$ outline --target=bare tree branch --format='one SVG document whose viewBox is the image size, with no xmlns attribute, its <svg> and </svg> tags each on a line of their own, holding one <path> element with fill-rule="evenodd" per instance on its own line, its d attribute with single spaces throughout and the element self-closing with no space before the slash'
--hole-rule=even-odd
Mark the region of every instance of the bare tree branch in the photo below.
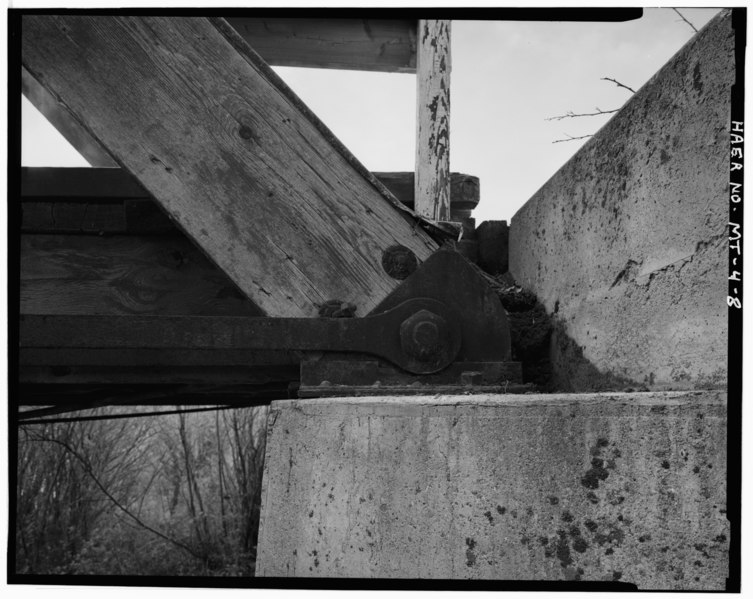
<svg viewBox="0 0 753 599">
<path fill-rule="evenodd" d="M 65 442 L 57 439 L 46 437 L 41 435 L 36 439 L 31 439 L 46 442 L 51 442 L 60 445 L 82 465 L 85 472 L 89 476 L 104 495 L 118 508 L 126 515 L 132 519 L 135 523 L 172 544 L 182 549 L 198 559 L 204 559 L 203 556 L 199 555 L 186 545 L 164 534 L 148 525 L 122 505 L 105 487 L 99 480 L 93 472 L 89 462 L 76 451 L 71 446 Z"/>
<path fill-rule="evenodd" d="M 580 117 L 595 116 L 614 113 L 620 109 L 615 109 L 604 111 L 597 107 L 594 108 L 596 112 L 590 113 L 575 113 L 569 110 L 565 115 L 561 115 L 548 118 L 544 120 L 550 121 L 555 120 L 559 121 L 568 118 L 575 118 Z"/>
<path fill-rule="evenodd" d="M 672 8 L 681 18 L 684 22 L 688 24 L 693 30 L 693 31 L 697 33 L 698 29 L 690 22 L 683 16 L 677 8 Z"/>
<path fill-rule="evenodd" d="M 572 118 L 596 116 L 615 113 L 619 111 L 618 109 L 604 111 L 596 107 L 595 112 L 589 113 L 575 113 L 569 110 L 566 114 L 551 117 L 544 119 L 547 121 L 558 121 L 568 118 Z M 634 89 L 626 85 L 611 77 L 602 77 L 601 80 L 612 82 L 618 86 L 627 90 L 634 94 L 637 92 Z M 552 143 L 559 143 L 576 140 L 584 139 L 592 136 L 592 134 L 583 136 L 575 137 L 566 134 L 567 138 L 553 141 Z M 689 21 L 685 17 L 677 8 L 672 8 L 680 17 L 687 24 L 697 33 L 698 29 Z"/>
<path fill-rule="evenodd" d="M 600 80 L 610 81 L 614 83 L 619 87 L 625 88 L 626 89 L 633 93 L 636 93 L 635 90 L 628 86 L 624 84 L 623 84 L 615 79 L 607 77 L 604 77 Z"/>
<path fill-rule="evenodd" d="M 552 143 L 558 143 L 577 140 L 585 139 L 593 136 L 593 134 L 590 134 L 582 136 L 575 137 L 571 136 L 567 133 L 567 138 L 553 141 Z"/>
</svg>

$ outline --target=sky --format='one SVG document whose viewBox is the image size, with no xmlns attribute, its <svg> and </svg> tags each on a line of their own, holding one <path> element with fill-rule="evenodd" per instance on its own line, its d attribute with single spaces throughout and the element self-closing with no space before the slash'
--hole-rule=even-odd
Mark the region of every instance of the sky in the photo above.
<svg viewBox="0 0 753 599">
<path fill-rule="evenodd" d="M 671 58 L 695 33 L 671 8 L 649 8 L 641 19 L 622 23 L 523 22 L 453 20 L 452 29 L 451 122 L 450 152 L 451 170 L 480 177 L 481 202 L 473 214 L 478 224 L 485 220 L 508 220 L 587 140 L 552 143 L 558 140 L 595 133 L 610 116 L 589 117 L 551 121 L 545 119 L 572 111 L 578 113 L 619 108 L 632 93 L 600 78 L 609 77 L 637 90 Z M 413 171 L 415 158 L 416 75 L 302 68 L 275 67 L 276 71 L 370 171 Z M 25 98 L 22 110 L 22 165 L 27 166 L 88 166 L 85 160 L 53 129 Z M 684 16 L 700 30 L 720 9 L 681 9 Z"/>
</svg>

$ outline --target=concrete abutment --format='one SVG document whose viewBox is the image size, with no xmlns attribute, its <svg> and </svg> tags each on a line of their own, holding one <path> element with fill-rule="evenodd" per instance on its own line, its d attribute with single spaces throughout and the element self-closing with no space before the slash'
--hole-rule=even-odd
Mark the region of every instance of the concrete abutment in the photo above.
<svg viewBox="0 0 753 599">
<path fill-rule="evenodd" d="M 257 576 L 452 579 L 624 581 L 645 589 L 723 589 L 727 572 L 727 554 L 730 534 L 726 514 L 726 395 L 720 391 L 705 392 L 349 398 L 277 401 L 271 407 L 257 564 Z"/>
</svg>

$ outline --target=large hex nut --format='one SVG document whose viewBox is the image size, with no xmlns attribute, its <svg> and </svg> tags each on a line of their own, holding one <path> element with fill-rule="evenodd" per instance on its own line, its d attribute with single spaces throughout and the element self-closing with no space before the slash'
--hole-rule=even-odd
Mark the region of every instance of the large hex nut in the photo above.
<svg viewBox="0 0 753 599">
<path fill-rule="evenodd" d="M 423 309 L 410 316 L 400 326 L 401 345 L 404 352 L 408 355 L 422 362 L 431 362 L 440 358 L 449 350 L 450 336 L 446 319 L 430 311 Z"/>
</svg>

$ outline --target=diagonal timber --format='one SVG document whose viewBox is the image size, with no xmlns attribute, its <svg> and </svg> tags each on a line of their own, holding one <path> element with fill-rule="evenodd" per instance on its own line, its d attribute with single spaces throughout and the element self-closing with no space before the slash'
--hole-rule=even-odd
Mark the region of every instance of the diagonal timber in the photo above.
<svg viewBox="0 0 753 599">
<path fill-rule="evenodd" d="M 382 251 L 396 244 L 408 247 L 422 262 L 438 248 L 425 223 L 397 206 L 397 201 L 357 162 L 232 29 L 222 19 L 57 15 L 24 15 L 23 20 L 22 57 L 24 68 L 68 108 L 77 121 L 151 194 L 191 239 L 269 316 L 316 316 L 317 306 L 333 299 L 355 304 L 358 316 L 365 315 L 400 284 L 382 269 Z"/>
<path fill-rule="evenodd" d="M 57 100 L 52 94 L 41 85 L 37 81 L 26 69 L 22 67 L 22 93 L 32 104 L 84 158 L 93 167 L 117 167 L 117 165 L 107 153 L 69 113 Z"/>
</svg>

